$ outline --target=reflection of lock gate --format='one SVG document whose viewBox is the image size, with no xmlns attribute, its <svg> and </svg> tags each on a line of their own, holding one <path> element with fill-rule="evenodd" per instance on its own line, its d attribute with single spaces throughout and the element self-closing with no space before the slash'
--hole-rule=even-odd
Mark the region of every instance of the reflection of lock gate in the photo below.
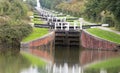
<svg viewBox="0 0 120 73">
<path fill-rule="evenodd" d="M 48 72 L 49 73 L 83 73 L 83 68 L 79 66 L 75 65 L 74 65 L 70 67 L 69 67 L 67 63 L 64 63 L 64 65 L 59 65 L 59 66 L 55 64 L 53 66 L 49 65 L 46 66 L 46 68 Z"/>
</svg>

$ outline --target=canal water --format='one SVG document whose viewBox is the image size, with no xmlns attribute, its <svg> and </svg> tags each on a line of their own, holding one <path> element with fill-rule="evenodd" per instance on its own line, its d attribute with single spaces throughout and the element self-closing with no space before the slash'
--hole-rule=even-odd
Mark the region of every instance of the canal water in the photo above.
<svg viewBox="0 0 120 73">
<path fill-rule="evenodd" d="M 85 68 L 84 67 L 92 63 L 96 63 L 97 61 L 106 60 L 109 58 L 116 57 L 120 56 L 119 55 L 119 52 L 111 51 L 102 51 L 98 49 L 99 50 L 89 50 L 81 48 L 76 48 L 72 47 L 74 48 L 66 47 L 59 47 L 48 49 L 47 50 L 47 46 L 45 49 L 37 48 L 29 48 L 25 49 L 25 48 L 23 49 L 28 51 L 26 52 L 28 52 L 39 57 L 40 57 L 48 62 L 48 64 L 46 66 L 42 67 L 35 65 L 33 66 L 26 58 L 21 55 L 12 57 L 8 56 L 10 57 L 0 57 L 0 73 L 106 73 L 106 71 L 104 70 L 98 72 L 94 72 L 94 69 L 93 71 L 85 72 Z M 114 71 L 117 73 L 120 72 L 120 68 L 115 68 L 118 72 Z"/>
</svg>

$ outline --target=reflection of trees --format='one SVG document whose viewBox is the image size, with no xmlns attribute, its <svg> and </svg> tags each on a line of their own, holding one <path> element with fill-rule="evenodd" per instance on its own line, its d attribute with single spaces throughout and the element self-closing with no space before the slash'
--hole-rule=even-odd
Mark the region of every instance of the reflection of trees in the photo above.
<svg viewBox="0 0 120 73">
<path fill-rule="evenodd" d="M 20 73 L 21 70 L 25 68 L 28 68 L 30 66 L 30 62 L 27 61 L 27 59 L 20 55 L 18 56 L 4 56 L 0 57 L 0 73 Z"/>
</svg>

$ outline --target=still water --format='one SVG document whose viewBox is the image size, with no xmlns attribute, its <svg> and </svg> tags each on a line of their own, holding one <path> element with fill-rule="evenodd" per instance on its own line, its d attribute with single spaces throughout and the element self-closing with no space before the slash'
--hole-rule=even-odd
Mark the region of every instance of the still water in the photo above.
<svg viewBox="0 0 120 73">
<path fill-rule="evenodd" d="M 99 71 L 93 71 L 85 72 L 84 70 L 84 66 L 85 66 L 98 61 L 105 60 L 109 58 L 115 57 L 119 56 L 119 52 L 111 51 L 92 50 L 87 50 L 80 48 L 81 49 L 77 48 L 61 47 L 60 47 L 53 49 L 54 48 L 50 49 L 44 48 L 45 49 L 41 48 L 43 49 L 37 48 L 29 48 L 25 49 L 24 47 L 24 50 L 28 50 L 26 51 L 32 54 L 42 58 L 48 62 L 49 63 L 45 66 L 44 67 L 40 67 L 36 65 L 33 66 L 26 58 L 21 55 L 12 57 L 11 56 L 7 57 L 8 56 L 2 57 L 0 57 L 0 73 L 106 73 L 106 71 L 104 70 L 102 70 L 98 72 Z M 115 68 L 118 69 L 118 72 L 114 71 L 117 73 L 119 72 L 120 68 Z"/>
</svg>

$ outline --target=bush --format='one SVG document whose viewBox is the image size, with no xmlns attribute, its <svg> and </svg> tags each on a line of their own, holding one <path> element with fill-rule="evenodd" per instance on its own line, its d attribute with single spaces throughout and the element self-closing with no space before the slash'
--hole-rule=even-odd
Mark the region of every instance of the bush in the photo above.
<svg viewBox="0 0 120 73">
<path fill-rule="evenodd" d="M 15 54 L 19 53 L 20 49 L 20 44 L 21 40 L 29 34 L 30 34 L 31 30 L 32 32 L 32 27 L 29 25 L 16 25 L 2 24 L 4 25 L 0 25 L 0 35 L 1 33 L 0 38 L 0 46 L 1 50 L 0 48 L 0 53 L 5 54 L 9 52 L 11 54 Z"/>
<path fill-rule="evenodd" d="M 22 36 L 21 40 L 25 37 L 29 35 L 32 31 L 32 27 L 30 25 L 24 24 L 20 24 L 22 25 L 16 25 L 15 28 L 16 28 L 22 33 L 21 38 Z"/>
<path fill-rule="evenodd" d="M 32 27 L 29 25 L 25 25 L 27 24 L 22 22 L 24 21 L 25 22 L 27 18 L 26 19 L 28 10 L 28 5 L 21 0 L 0 0 L 0 53 L 7 53 L 9 52 L 11 54 L 15 54 L 19 53 L 20 49 L 20 43 L 22 39 L 32 32 Z"/>
</svg>

